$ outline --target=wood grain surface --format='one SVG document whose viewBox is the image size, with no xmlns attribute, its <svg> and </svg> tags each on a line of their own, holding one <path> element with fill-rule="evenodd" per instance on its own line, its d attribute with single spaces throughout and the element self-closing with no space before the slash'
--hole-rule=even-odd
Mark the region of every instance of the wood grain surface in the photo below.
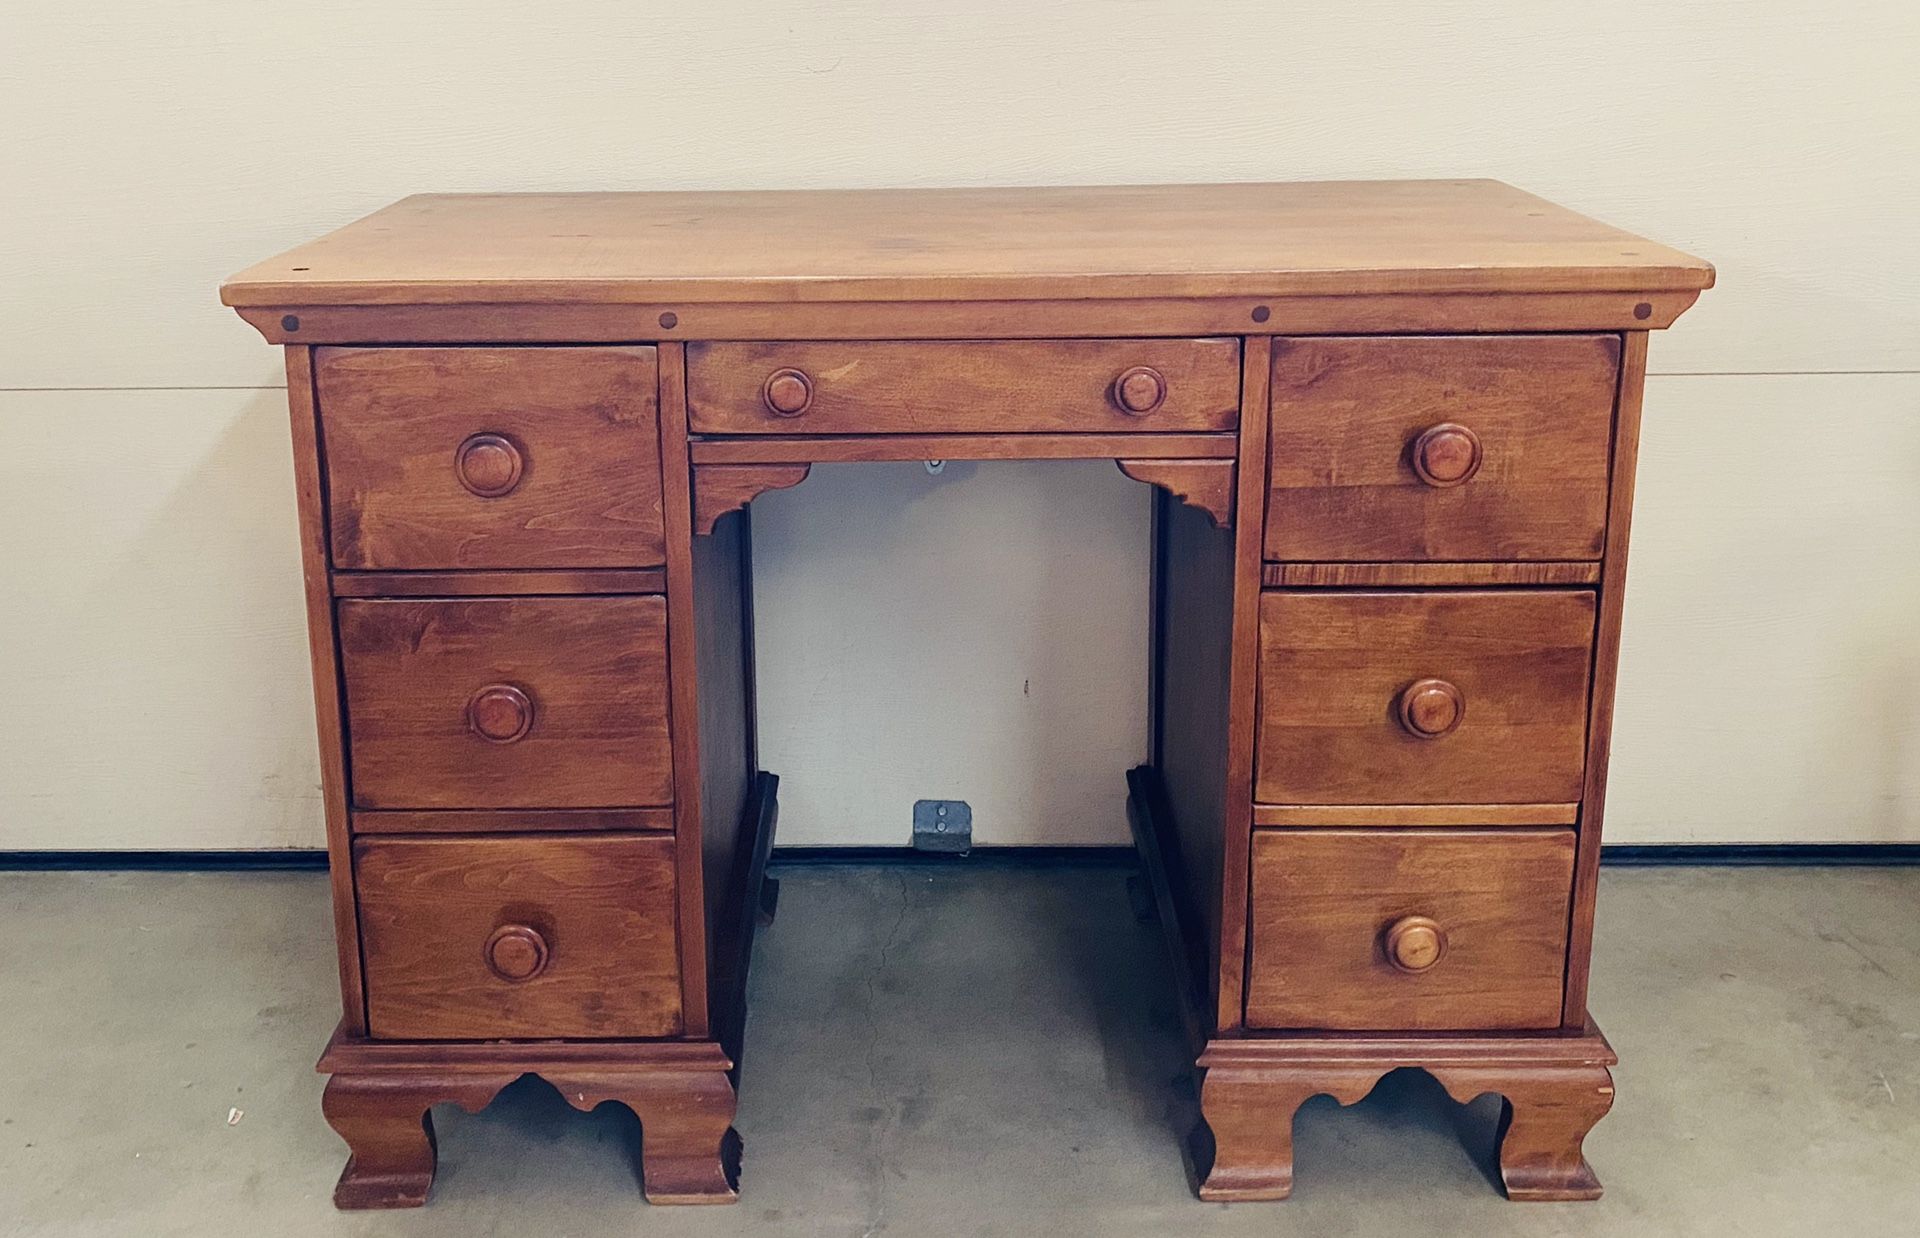
<svg viewBox="0 0 1920 1238">
<path fill-rule="evenodd" d="M 354 834 L 456 834 L 566 832 L 671 832 L 675 826 L 671 807 L 625 809 L 501 809 L 356 811 L 351 817 Z"/>
<path fill-rule="evenodd" d="M 436 1142 L 430 1106 L 452 1103 L 474 1114 L 523 1074 L 538 1074 L 574 1109 L 589 1112 L 609 1100 L 627 1106 L 640 1121 L 642 1136 L 638 1159 L 643 1192 L 650 1203 L 729 1203 L 736 1199 L 737 1158 L 727 1148 L 736 1099 L 729 1075 L 735 1064 L 711 1041 L 388 1042 L 335 1033 L 316 1068 L 331 1075 L 321 1105 L 328 1122 L 349 1146 L 350 1157 L 333 1195 L 340 1209 L 419 1207 L 427 1201 L 437 1165 Z"/>
<path fill-rule="evenodd" d="M 1205 1073 L 1201 1102 L 1213 1137 L 1198 1161 L 1201 1199 L 1221 1202 L 1287 1198 L 1293 1186 L 1293 1115 L 1304 1101 L 1325 1093 L 1344 1106 L 1363 1100 L 1387 1071 L 1405 1067 L 1423 1068 L 1460 1105 L 1492 1093 L 1504 1101 L 1496 1156 L 1502 1184 L 1513 1200 L 1590 1200 L 1600 1196 L 1601 1186 L 1581 1150 L 1586 1133 L 1613 1106 L 1614 1090 L 1609 1069 L 1618 1058 L 1592 1022 L 1568 1034 L 1304 1033 L 1257 1039 L 1213 1040 L 1199 1059 Z"/>
<path fill-rule="evenodd" d="M 1714 272 L 1705 263 L 1491 180 L 1449 180 L 818 192 L 416 196 L 234 276 L 221 289 L 227 305 L 676 300 L 903 300 L 1321 293 L 1644 290 L 1710 287 Z"/>
<path fill-rule="evenodd" d="M 784 434 L 1113 433 L 1232 430 L 1238 421 L 1240 343 L 1234 339 L 693 343 L 687 348 L 689 417 L 692 430 L 700 434 Z M 775 408 L 783 393 L 769 384 L 791 384 L 792 409 Z M 1138 395 L 1117 390 L 1124 378 L 1139 381 Z"/>
<path fill-rule="evenodd" d="M 294 473 L 311 688 L 317 734 L 321 807 L 329 864 L 329 886 L 342 1005 L 342 1027 L 352 1035 L 366 1031 L 361 947 L 351 874 L 351 811 L 346 756 L 345 712 L 341 674 L 329 588 L 327 511 L 317 409 L 314 401 L 312 349 L 294 347 L 285 350 Z"/>
<path fill-rule="evenodd" d="M 334 564 L 349 569 L 646 567 L 663 561 L 661 498 L 657 445 L 657 360 L 651 347 L 594 348 L 397 348 L 316 350 L 316 371 L 328 472 Z M 468 466 L 472 452 L 500 473 L 496 479 Z M 474 489 L 490 479 L 499 489 Z"/>
<path fill-rule="evenodd" d="M 1589 669 L 1595 618 L 1595 595 L 1583 590 L 1401 592 L 1275 591 L 1261 599 L 1257 801 L 1278 804 L 1565 803 L 1583 795 Z M 1412 735 L 1394 711 L 1408 686 L 1430 677 L 1457 686 L 1465 705 L 1456 727 L 1435 738 Z"/>
<path fill-rule="evenodd" d="M 1269 587 L 1335 587 L 1344 588 L 1385 587 L 1543 585 L 1593 584 L 1600 580 L 1600 565 L 1595 562 L 1435 562 L 1415 563 L 1377 562 L 1321 563 L 1268 563 L 1263 570 L 1263 583 Z"/>
<path fill-rule="evenodd" d="M 1135 771 L 1131 809 L 1170 931 L 1192 1032 L 1242 1039 L 1275 1032 L 1575 1031 L 1598 833 L 1585 820 L 1603 769 L 1632 455 L 1615 397 L 1636 401 L 1643 332 L 1668 322 L 1713 280 L 1711 268 L 1487 181 L 916 193 L 413 198 L 287 259 L 292 280 L 238 281 L 226 293 L 270 337 L 356 340 L 314 353 L 333 560 L 358 596 L 333 604 L 346 710 L 355 882 L 372 1035 L 407 1038 L 711 1036 L 743 1027 L 744 947 L 715 944 L 746 916 L 773 815 L 757 771 L 747 501 L 822 462 L 1108 458 L 1196 507 L 1155 499 L 1151 770 Z M 1449 1065 L 1448 1088 L 1498 1082 L 1516 1114 L 1500 1167 L 1515 1197 L 1591 1197 L 1579 1139 L 1612 1099 L 1604 1068 L 1581 1061 Z M 1220 1154 L 1202 1189 L 1218 1199 L 1284 1191 L 1286 1137 L 1246 1131 L 1250 1104 L 1289 1121 L 1305 1074 L 1251 1080 L 1239 1102 L 1203 1101 Z M 391 1180 L 424 1189 L 421 1143 L 402 1120 L 428 1090 L 424 1064 L 405 1088 L 383 1090 L 347 1072 L 329 1089 L 350 1144 L 400 1164 Z M 602 502 L 636 472 L 652 487 L 644 558 Z M 544 594 L 655 566 L 661 595 Z M 706 1151 L 688 1157 L 689 1198 L 722 1198 L 725 1172 Z M 517 571 L 510 595 L 421 595 L 485 584 L 459 570 Z M 1167 313 L 1227 314 L 1220 329 L 1157 330 Z M 642 975 L 638 1010 L 605 1002 L 622 969 Z M 655 345 L 586 346 L 624 324 Z M 1383 1047 L 1336 1082 L 1341 1095 L 1390 1055 Z M 404 569 L 409 597 L 379 596 L 382 569 Z M 596 420 L 638 432 L 607 453 Z M 468 347 L 368 347 L 428 335 Z M 363 1171 L 356 1198 L 388 1202 Z"/>
<path fill-rule="evenodd" d="M 674 842 L 670 836 L 549 836 L 359 840 L 355 847 L 355 868 L 368 978 L 369 1030 L 375 1037 L 403 1039 L 638 1038 L 675 1035 L 682 1027 L 674 906 Z M 504 977 L 488 964 L 487 943 L 503 927 L 523 930 L 541 940 L 547 953 L 537 974 L 521 981 Z"/>
<path fill-rule="evenodd" d="M 346 600 L 338 608 L 355 806 L 362 808 L 593 808 L 663 805 L 673 802 L 672 763 L 668 741 L 665 606 L 660 597 L 599 597 L 435 600 Z M 502 741 L 477 732 L 468 712 L 476 694 L 498 684 L 513 687 L 527 698 L 528 725 L 520 737 Z"/>
<path fill-rule="evenodd" d="M 697 463 L 762 463 L 914 461 L 928 459 L 971 460 L 1161 459 L 1165 458 L 1232 459 L 1238 452 L 1238 438 L 1228 433 L 1104 434 L 1080 433 L 981 433 L 973 434 L 905 434 L 829 436 L 794 435 L 703 438 L 690 444 L 691 458 Z"/>
<path fill-rule="evenodd" d="M 1328 830 L 1256 830 L 1253 846 L 1251 897 L 1252 942 L 1246 1002 L 1249 1027 L 1345 1030 L 1533 1029 L 1559 1024 L 1574 858 L 1572 830 Z M 1385 939 L 1397 923 L 1415 916 L 1432 920 L 1445 940 L 1436 963 L 1415 973 L 1393 965 Z"/>
<path fill-rule="evenodd" d="M 1602 552 L 1613 407 L 1621 350 L 1618 336 L 1522 336 L 1474 337 L 1343 337 L 1275 340 L 1271 401 L 1273 409 L 1266 556 L 1278 560 L 1595 560 Z M 1415 467 L 1416 444 L 1423 433 L 1445 425 L 1478 436 L 1482 457 L 1468 479 L 1446 486 L 1424 481 Z"/>
<path fill-rule="evenodd" d="M 664 588 L 665 574 L 661 568 L 635 569 L 367 572 L 335 572 L 331 578 L 335 597 L 416 597 L 620 594 L 661 592 Z"/>
</svg>

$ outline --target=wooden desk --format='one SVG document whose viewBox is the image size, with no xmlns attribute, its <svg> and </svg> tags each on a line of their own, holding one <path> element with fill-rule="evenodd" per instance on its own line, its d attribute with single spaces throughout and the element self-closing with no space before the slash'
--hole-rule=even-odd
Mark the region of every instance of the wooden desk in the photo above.
<svg viewBox="0 0 1920 1238">
<path fill-rule="evenodd" d="M 1393 1067 L 1424 1066 L 1459 1100 L 1493 1090 L 1510 1102 L 1499 1162 L 1513 1199 L 1597 1196 L 1580 1143 L 1611 1103 L 1611 1050 L 1587 1016 L 1588 962 L 1647 332 L 1669 325 L 1713 280 L 1707 264 L 1489 181 L 1076 189 L 415 197 L 234 277 L 222 297 L 287 355 L 343 1004 L 323 1109 L 353 1153 L 335 1196 L 342 1208 L 422 1204 L 435 1168 L 428 1105 L 480 1106 L 524 1071 L 539 1072 L 578 1108 L 617 1099 L 641 1117 L 646 1196 L 676 1203 L 734 1199 L 732 1116 L 752 932 L 774 903 L 764 874 L 777 784 L 755 761 L 748 504 L 826 461 L 1106 457 L 1155 490 L 1151 765 L 1130 772 L 1130 813 L 1189 1016 L 1209 1136 L 1194 1145 L 1203 1199 L 1282 1198 L 1290 1189 L 1293 1110 L 1319 1091 L 1351 1104 Z"/>
</svg>

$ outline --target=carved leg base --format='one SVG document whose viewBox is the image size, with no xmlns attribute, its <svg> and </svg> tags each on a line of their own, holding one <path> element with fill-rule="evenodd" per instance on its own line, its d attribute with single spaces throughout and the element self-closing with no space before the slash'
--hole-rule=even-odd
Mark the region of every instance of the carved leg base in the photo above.
<svg viewBox="0 0 1920 1238">
<path fill-rule="evenodd" d="M 732 1203 L 738 1198 L 731 1132 L 735 1109 L 735 1092 L 723 1073 L 699 1071 L 650 1071 L 633 1073 L 599 1072 L 589 1075 L 551 1074 L 550 1081 L 573 1106 L 586 1111 L 605 1101 L 618 1101 L 634 1111 L 641 1124 L 640 1164 L 644 1196 L 654 1204 L 693 1204 Z"/>
<path fill-rule="evenodd" d="M 1293 1120 L 1299 1106 L 1314 1095 L 1330 1094 L 1343 1106 L 1358 1102 L 1388 1071 L 1407 1066 L 1424 1068 L 1461 1104 L 1491 1092 L 1506 1100 L 1498 1148 L 1499 1169 L 1509 1200 L 1595 1200 L 1602 1188 L 1581 1153 L 1584 1136 L 1610 1109 L 1614 1093 L 1609 1068 L 1618 1059 L 1591 1024 L 1582 1036 L 1494 1036 L 1427 1039 L 1300 1036 L 1211 1042 L 1198 1063 L 1206 1073 L 1200 1094 L 1205 1131 L 1196 1135 L 1194 1157 L 1202 1200 L 1227 1201 L 1287 1198 L 1293 1186 Z"/>
<path fill-rule="evenodd" d="M 333 1193 L 336 1207 L 347 1210 L 417 1207 L 426 1204 L 436 1167 L 436 1143 L 428 1108 L 435 1103 L 464 1099 L 473 1110 L 482 1107 L 510 1078 L 463 1081 L 418 1079 L 380 1074 L 335 1074 L 323 1093 L 322 1109 L 328 1123 L 349 1145 L 349 1159 Z"/>
<path fill-rule="evenodd" d="M 736 1099 L 727 1075 L 733 1064 L 712 1042 L 509 1045 L 417 1045 L 354 1040 L 336 1035 L 318 1066 L 331 1075 L 321 1104 L 327 1121 L 349 1146 L 349 1160 L 335 1190 L 335 1206 L 349 1210 L 422 1206 L 428 1200 L 436 1165 L 436 1148 L 429 1108 L 447 1102 L 476 1113 L 522 1074 L 535 1073 L 548 1081 L 576 1109 L 587 1111 L 608 1100 L 625 1104 L 641 1123 L 640 1172 L 643 1194 L 652 1203 L 724 1203 L 736 1200 L 737 1140 L 731 1134 Z"/>
<path fill-rule="evenodd" d="M 1205 1201 L 1275 1200 L 1288 1198 L 1293 1188 L 1293 1124 L 1296 1111 L 1308 1099 L 1323 1092 L 1333 1094 L 1344 1105 L 1363 1099 L 1384 1072 L 1368 1068 L 1245 1068 L 1223 1066 L 1207 1069 L 1201 1092 L 1203 1118 L 1213 1137 L 1210 1163 L 1196 1157 L 1196 1167 L 1204 1166 L 1197 1194 Z"/>
<path fill-rule="evenodd" d="M 1520 1073 L 1461 1068 L 1432 1071 L 1452 1096 L 1463 1103 L 1489 1091 L 1501 1094 L 1505 1100 L 1498 1151 L 1499 1170 L 1509 1199 L 1517 1201 L 1597 1200 L 1603 1188 L 1583 1156 L 1583 1138 L 1610 1109 L 1615 1095 L 1610 1072 L 1603 1064 L 1556 1067 L 1534 1067 Z"/>
</svg>

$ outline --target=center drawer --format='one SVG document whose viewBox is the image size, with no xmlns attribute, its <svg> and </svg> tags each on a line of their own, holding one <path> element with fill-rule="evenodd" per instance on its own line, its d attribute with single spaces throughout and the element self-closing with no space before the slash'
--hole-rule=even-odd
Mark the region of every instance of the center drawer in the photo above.
<svg viewBox="0 0 1920 1238">
<path fill-rule="evenodd" d="M 809 342 L 695 342 L 687 346 L 687 399 L 691 430 L 704 434 L 862 434 L 1228 431 L 1238 426 L 1240 346 L 1236 339 Z"/>
<path fill-rule="evenodd" d="M 664 600 L 657 596 L 344 600 L 338 605 L 338 631 L 347 709 L 352 800 L 362 809 L 601 808 L 666 805 L 672 797 Z"/>
<path fill-rule="evenodd" d="M 675 923 L 675 841 L 667 835 L 361 839 L 353 850 L 370 1031 L 376 1037 L 409 1039 L 630 1038 L 678 1035 L 683 1029 Z"/>
</svg>

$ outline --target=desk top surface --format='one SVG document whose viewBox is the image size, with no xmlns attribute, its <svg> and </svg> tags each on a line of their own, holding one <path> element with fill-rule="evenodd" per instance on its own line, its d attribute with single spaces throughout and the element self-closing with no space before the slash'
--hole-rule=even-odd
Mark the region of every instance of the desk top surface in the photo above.
<svg viewBox="0 0 1920 1238">
<path fill-rule="evenodd" d="M 523 303 L 918 301 L 1468 293 L 1698 290 L 1714 282 L 1711 265 L 1492 180 L 1431 180 L 1045 188 L 456 195 L 416 195 L 234 276 L 221 291 L 231 306 Z"/>
</svg>

